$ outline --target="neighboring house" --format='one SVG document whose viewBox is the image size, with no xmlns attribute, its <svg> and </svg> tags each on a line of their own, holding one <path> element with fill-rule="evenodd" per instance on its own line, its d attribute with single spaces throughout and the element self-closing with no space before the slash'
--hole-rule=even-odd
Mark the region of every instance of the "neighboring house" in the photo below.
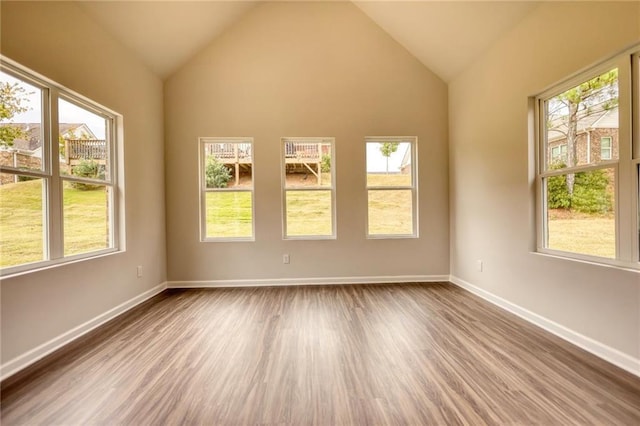
<svg viewBox="0 0 640 426">
<path fill-rule="evenodd" d="M 411 145 L 407 144 L 400 166 L 400 170 L 402 174 L 406 174 L 410 173 L 411 169 Z"/>
<path fill-rule="evenodd" d="M 577 165 L 591 164 L 603 160 L 614 159 L 618 157 L 618 107 L 604 110 L 588 115 L 578 121 L 576 141 L 576 155 Z M 549 164 L 567 162 L 567 145 L 565 133 L 566 125 L 561 123 L 552 123 L 552 128 L 548 131 L 547 156 Z"/>
<path fill-rule="evenodd" d="M 104 140 L 99 140 L 89 127 L 83 123 L 59 123 L 60 138 L 64 140 L 64 145 L 61 149 L 60 154 L 61 164 L 71 167 L 84 159 L 94 160 L 101 164 L 105 164 L 106 158 L 106 144 Z M 24 133 L 24 138 L 14 139 L 12 147 L 0 149 L 0 164 L 7 166 L 19 168 L 40 168 L 42 156 L 42 128 L 41 123 L 9 123 L 1 125 L 20 128 Z M 0 184 L 9 183 L 15 181 L 14 177 L 9 176 L 9 178 L 3 176 L 0 180 Z"/>
<path fill-rule="evenodd" d="M 42 142 L 41 123 L 11 123 L 2 125 L 4 126 L 19 127 L 25 134 L 26 137 L 14 140 L 13 145 L 14 149 L 22 151 L 29 151 L 33 152 L 41 148 Z M 59 123 L 59 130 L 60 134 L 63 139 L 82 139 L 97 140 L 96 136 L 86 124 L 82 123 Z"/>
</svg>

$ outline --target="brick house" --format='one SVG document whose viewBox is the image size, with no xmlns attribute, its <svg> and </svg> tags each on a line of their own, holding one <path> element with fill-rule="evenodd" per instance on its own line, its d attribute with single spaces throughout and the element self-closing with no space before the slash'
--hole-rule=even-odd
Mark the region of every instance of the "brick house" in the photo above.
<svg viewBox="0 0 640 426">
<path fill-rule="evenodd" d="M 618 140 L 618 107 L 598 112 L 578 120 L 576 143 L 576 153 L 577 165 L 590 164 L 618 158 L 619 145 Z M 560 131 L 555 129 L 566 128 L 566 125 L 558 125 L 547 132 L 547 163 L 552 164 L 567 161 L 567 149 L 566 136 Z"/>
<path fill-rule="evenodd" d="M 25 137 L 15 139 L 12 146 L 0 149 L 0 165 L 18 168 L 31 169 L 40 169 L 42 162 L 42 128 L 41 123 L 9 123 L 1 125 L 21 128 Z M 60 136 L 65 142 L 65 147 L 61 149 L 61 163 L 72 165 L 68 152 L 73 150 L 67 146 L 91 147 L 98 144 L 100 153 L 104 152 L 105 141 L 98 140 L 96 136 L 85 123 L 59 123 Z M 17 181 L 17 175 L 3 174 L 0 178 L 0 185 Z M 89 152 L 89 158 L 94 157 L 93 153 L 96 149 Z"/>
</svg>

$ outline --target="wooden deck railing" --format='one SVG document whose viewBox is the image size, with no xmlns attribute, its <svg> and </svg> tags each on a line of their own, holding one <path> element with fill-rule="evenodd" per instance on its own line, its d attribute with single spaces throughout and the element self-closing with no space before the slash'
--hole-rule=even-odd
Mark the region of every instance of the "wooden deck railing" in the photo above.
<svg viewBox="0 0 640 426">
<path fill-rule="evenodd" d="M 218 160 L 224 163 L 237 163 L 239 162 L 250 163 L 252 155 L 251 150 L 251 145 L 243 143 L 214 143 L 205 145 L 205 154 L 214 156 Z"/>
<path fill-rule="evenodd" d="M 316 163 L 320 161 L 322 150 L 322 144 L 318 143 L 310 143 L 288 142 L 285 145 L 285 159 L 294 159 L 301 160 L 301 162 Z"/>
<path fill-rule="evenodd" d="M 83 139 L 79 140 L 65 140 L 65 155 L 68 165 L 79 160 L 92 160 L 103 163 L 107 161 L 107 148 L 105 140 L 92 140 Z"/>
</svg>

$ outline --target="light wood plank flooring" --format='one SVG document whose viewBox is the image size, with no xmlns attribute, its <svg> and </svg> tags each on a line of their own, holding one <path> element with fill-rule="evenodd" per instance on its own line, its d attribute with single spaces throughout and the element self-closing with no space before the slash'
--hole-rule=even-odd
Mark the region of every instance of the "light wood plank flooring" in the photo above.
<svg viewBox="0 0 640 426">
<path fill-rule="evenodd" d="M 640 380 L 450 284 L 449 283 L 253 288 L 167 291 L 39 363 L 24 374 L 2 384 L 1 425 L 30 424 L 132 424 L 204 424 L 209 425 L 294 424 L 347 425 L 352 424 L 517 425 L 640 425 Z"/>
</svg>

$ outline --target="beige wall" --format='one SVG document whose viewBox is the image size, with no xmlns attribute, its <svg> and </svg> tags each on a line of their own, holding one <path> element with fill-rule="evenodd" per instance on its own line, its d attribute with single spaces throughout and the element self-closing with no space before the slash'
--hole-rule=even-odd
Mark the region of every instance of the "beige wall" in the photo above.
<svg viewBox="0 0 640 426">
<path fill-rule="evenodd" d="M 596 3 L 542 4 L 448 87 L 350 3 L 271 3 L 258 6 L 166 81 L 164 89 L 165 144 L 163 153 L 163 84 L 72 3 L 1 2 L 2 53 L 44 75 L 124 115 L 127 252 L 3 280 L 1 284 L 2 364 L 161 284 L 167 277 L 174 281 L 270 280 L 447 275 L 451 275 L 636 359 L 640 358 L 640 280 L 637 273 L 531 254 L 534 234 L 527 120 L 527 99 L 572 73 L 640 39 L 640 6 L 636 3 Z M 198 136 L 252 136 L 255 142 L 256 242 L 199 243 L 197 143 Z M 281 136 L 334 136 L 336 140 L 338 240 L 330 241 L 282 241 L 279 142 Z M 405 135 L 419 138 L 420 239 L 366 240 L 365 231 L 366 208 L 364 136 Z M 281 265 L 282 253 L 291 253 L 291 265 Z M 144 265 L 145 276 L 136 279 L 135 265 Z M 484 260 L 484 272 L 476 272 L 475 261 Z"/>
<path fill-rule="evenodd" d="M 162 114 L 162 82 L 148 71 L 116 42 L 98 27 L 72 2 L 62 3 L 5 2 L 1 3 L 1 50 L 2 54 L 123 115 L 126 187 L 126 252 L 58 267 L 3 280 L 1 284 L 1 359 L 3 364 L 164 282 L 166 278 L 166 261 L 164 203 L 164 164 Z M 143 278 L 136 278 L 136 265 L 144 265 Z"/>
<path fill-rule="evenodd" d="M 447 89 L 445 84 L 350 3 L 269 3 L 258 6 L 165 82 L 168 271 L 169 281 L 193 281 L 357 277 L 391 277 L 403 275 L 447 275 L 449 270 L 448 231 Z M 254 138 L 256 206 L 256 242 L 199 243 L 198 140 L 200 136 L 248 136 Z M 280 138 L 286 136 L 328 136 L 336 139 L 337 193 L 337 239 L 328 241 L 283 241 L 281 221 Z M 366 205 L 364 136 L 417 136 L 419 141 L 420 239 L 366 240 L 365 235 Z M 291 265 L 282 265 L 282 253 L 291 253 Z"/>
<path fill-rule="evenodd" d="M 449 87 L 450 121 L 451 272 L 454 276 L 558 324 L 636 359 L 640 359 L 640 277 L 639 273 L 533 254 L 534 241 L 533 186 L 530 171 L 527 115 L 528 111 L 527 99 L 566 77 L 640 40 L 640 6 L 637 2 L 613 3 L 572 2 L 568 3 L 544 3 L 486 53 L 481 59 L 452 82 Z M 484 272 L 477 272 L 475 261 L 484 259 Z"/>
</svg>

